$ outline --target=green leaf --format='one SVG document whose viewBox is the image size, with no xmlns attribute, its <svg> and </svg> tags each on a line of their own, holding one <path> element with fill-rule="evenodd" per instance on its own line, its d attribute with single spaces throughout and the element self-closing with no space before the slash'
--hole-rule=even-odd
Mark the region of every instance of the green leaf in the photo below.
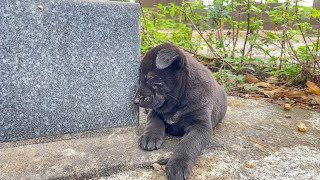
<svg viewBox="0 0 320 180">
<path fill-rule="evenodd" d="M 170 17 L 174 17 L 175 13 L 175 10 L 174 9 L 170 9 L 170 14 L 169 12 L 170 16 Z"/>
<path fill-rule="evenodd" d="M 238 82 L 244 82 L 244 76 L 242 75 L 237 75 L 236 80 L 237 78 Z"/>
</svg>

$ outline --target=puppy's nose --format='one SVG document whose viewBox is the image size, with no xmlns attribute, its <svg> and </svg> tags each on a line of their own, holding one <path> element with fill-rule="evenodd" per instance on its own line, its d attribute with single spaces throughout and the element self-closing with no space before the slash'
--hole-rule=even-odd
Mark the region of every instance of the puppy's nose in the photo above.
<svg viewBox="0 0 320 180">
<path fill-rule="evenodd" d="M 140 95 L 136 95 L 134 99 L 134 103 L 137 104 L 139 104 L 141 99 L 141 96 Z"/>
</svg>

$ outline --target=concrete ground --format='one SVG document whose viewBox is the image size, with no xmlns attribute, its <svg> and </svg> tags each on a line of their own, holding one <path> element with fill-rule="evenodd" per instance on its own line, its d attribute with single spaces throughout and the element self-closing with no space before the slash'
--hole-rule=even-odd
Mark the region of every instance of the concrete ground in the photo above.
<svg viewBox="0 0 320 180">
<path fill-rule="evenodd" d="M 190 180 L 217 179 L 235 180 L 242 179 L 254 179 L 304 180 L 320 180 L 320 113 L 292 108 L 290 111 L 284 111 L 282 107 L 261 101 L 229 97 L 229 108 L 225 119 L 214 132 L 213 137 L 216 143 L 211 143 L 204 151 L 193 170 Z M 142 132 L 145 121 L 145 115 L 141 114 L 139 127 L 127 128 L 118 128 L 54 137 L 41 138 L 13 143 L 0 143 L 0 179 L 89 179 L 112 180 L 165 180 L 165 173 L 157 163 L 161 164 L 161 160 L 168 158 L 179 139 L 175 137 L 167 137 L 164 145 L 160 150 L 146 152 L 139 149 L 137 141 Z M 300 121 L 308 127 L 305 133 L 297 131 L 297 125 Z"/>
</svg>

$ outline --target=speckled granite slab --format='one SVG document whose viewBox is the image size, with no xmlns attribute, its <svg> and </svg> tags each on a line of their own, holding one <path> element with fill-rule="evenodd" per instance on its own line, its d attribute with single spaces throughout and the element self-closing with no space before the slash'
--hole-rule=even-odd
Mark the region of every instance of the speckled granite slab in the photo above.
<svg viewBox="0 0 320 180">
<path fill-rule="evenodd" d="M 0 2 L 0 137 L 0 141 L 13 141 L 43 136 L 76 132 L 109 127 L 137 125 L 137 108 L 133 103 L 133 98 L 138 76 L 139 52 L 139 4 L 111 2 L 100 0 L 6 0 Z"/>
</svg>

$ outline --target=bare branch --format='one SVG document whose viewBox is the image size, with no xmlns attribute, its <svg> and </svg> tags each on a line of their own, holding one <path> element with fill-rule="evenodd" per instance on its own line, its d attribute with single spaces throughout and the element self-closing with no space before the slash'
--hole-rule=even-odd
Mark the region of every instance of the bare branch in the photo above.
<svg viewBox="0 0 320 180">
<path fill-rule="evenodd" d="M 191 24 L 195 29 L 201 37 L 205 42 L 210 50 L 213 54 L 219 56 L 221 59 L 221 57 L 213 48 L 208 42 L 201 31 L 201 30 L 198 29 L 198 28 L 193 22 L 186 12 L 184 10 L 184 13 L 187 18 L 190 22 Z"/>
</svg>

